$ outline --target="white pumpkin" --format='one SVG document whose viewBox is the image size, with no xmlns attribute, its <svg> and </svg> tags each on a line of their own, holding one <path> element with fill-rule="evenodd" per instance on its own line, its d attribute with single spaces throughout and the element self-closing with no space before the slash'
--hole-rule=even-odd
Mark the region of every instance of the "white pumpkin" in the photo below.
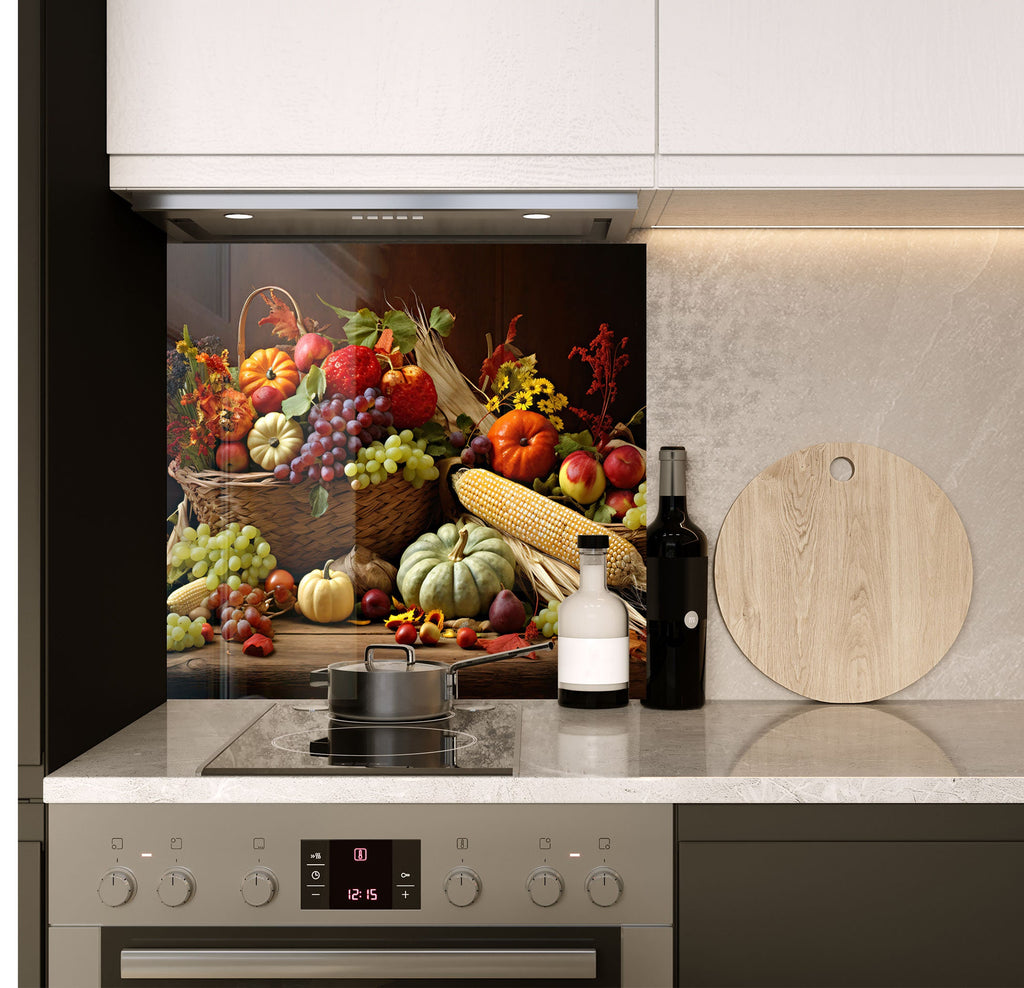
<svg viewBox="0 0 1024 988">
<path fill-rule="evenodd" d="M 290 462 L 298 453 L 302 446 L 304 437 L 301 424 L 279 412 L 271 412 L 256 420 L 246 439 L 251 458 L 264 470 L 273 471 L 276 466 Z"/>
</svg>

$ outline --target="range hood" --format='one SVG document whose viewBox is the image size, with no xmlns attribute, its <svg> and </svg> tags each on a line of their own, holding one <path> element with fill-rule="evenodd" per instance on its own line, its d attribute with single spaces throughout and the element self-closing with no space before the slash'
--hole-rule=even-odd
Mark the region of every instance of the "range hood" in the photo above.
<svg viewBox="0 0 1024 988">
<path fill-rule="evenodd" d="M 158 191 L 116 190 L 140 214 L 163 229 L 175 242 L 277 242 L 318 240 L 387 241 L 497 241 L 595 243 L 622 242 L 631 228 L 638 208 L 637 192 L 622 191 L 499 192 L 385 191 L 343 192 L 329 191 Z"/>
</svg>

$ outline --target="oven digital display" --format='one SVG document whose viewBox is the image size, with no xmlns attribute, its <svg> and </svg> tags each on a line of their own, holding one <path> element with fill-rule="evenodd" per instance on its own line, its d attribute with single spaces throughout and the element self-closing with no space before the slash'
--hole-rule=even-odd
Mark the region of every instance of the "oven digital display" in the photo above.
<svg viewBox="0 0 1024 988">
<path fill-rule="evenodd" d="M 301 840 L 301 909 L 372 909 L 387 910 L 420 908 L 420 882 L 421 842 L 417 840 L 350 839 Z"/>
</svg>

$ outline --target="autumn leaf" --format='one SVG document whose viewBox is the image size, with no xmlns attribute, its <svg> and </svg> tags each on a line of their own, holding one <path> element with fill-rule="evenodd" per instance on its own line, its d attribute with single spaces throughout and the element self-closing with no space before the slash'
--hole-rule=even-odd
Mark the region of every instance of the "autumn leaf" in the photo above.
<svg viewBox="0 0 1024 988">
<path fill-rule="evenodd" d="M 273 333 L 286 341 L 295 342 L 301 334 L 301 330 L 297 324 L 295 315 L 289 307 L 277 297 L 275 292 L 271 291 L 269 296 L 265 293 L 261 293 L 262 300 L 268 305 L 270 310 L 269 314 L 258 321 L 258 325 L 270 324 L 274 326 Z"/>
</svg>

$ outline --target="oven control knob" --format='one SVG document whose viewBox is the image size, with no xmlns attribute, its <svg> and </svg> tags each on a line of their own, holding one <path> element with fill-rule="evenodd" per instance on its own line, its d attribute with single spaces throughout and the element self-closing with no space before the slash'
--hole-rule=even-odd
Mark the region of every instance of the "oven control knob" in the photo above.
<svg viewBox="0 0 1024 988">
<path fill-rule="evenodd" d="M 531 872 L 527 879 L 526 887 L 532 901 L 539 906 L 547 907 L 555 904 L 560 898 L 564 890 L 564 883 L 560 874 L 552 868 L 546 867 L 538 867 Z"/>
<path fill-rule="evenodd" d="M 137 889 L 136 880 L 132 872 L 124 868 L 114 868 L 107 871 L 102 877 L 97 889 L 99 897 L 102 903 L 110 907 L 117 907 L 125 904 L 133 898 Z"/>
<path fill-rule="evenodd" d="M 177 907 L 185 904 L 192 898 L 195 892 L 196 883 L 194 875 L 186 869 L 180 867 L 166 871 L 161 878 L 157 888 L 157 895 L 161 902 L 170 907 Z"/>
<path fill-rule="evenodd" d="M 599 906 L 606 907 L 615 904 L 621 896 L 623 891 L 623 883 L 621 878 L 613 869 L 606 867 L 600 867 L 593 870 L 587 877 L 585 881 L 585 888 L 592 902 Z"/>
<path fill-rule="evenodd" d="M 278 889 L 277 876 L 270 870 L 263 867 L 256 867 L 245 875 L 242 882 L 240 891 L 243 899 L 248 905 L 256 907 L 267 905 L 275 896 Z"/>
<path fill-rule="evenodd" d="M 451 904 L 460 907 L 470 906 L 478 898 L 481 890 L 481 881 L 479 875 L 470 868 L 460 867 L 449 872 L 445 879 L 444 886 L 444 893 Z"/>
</svg>

